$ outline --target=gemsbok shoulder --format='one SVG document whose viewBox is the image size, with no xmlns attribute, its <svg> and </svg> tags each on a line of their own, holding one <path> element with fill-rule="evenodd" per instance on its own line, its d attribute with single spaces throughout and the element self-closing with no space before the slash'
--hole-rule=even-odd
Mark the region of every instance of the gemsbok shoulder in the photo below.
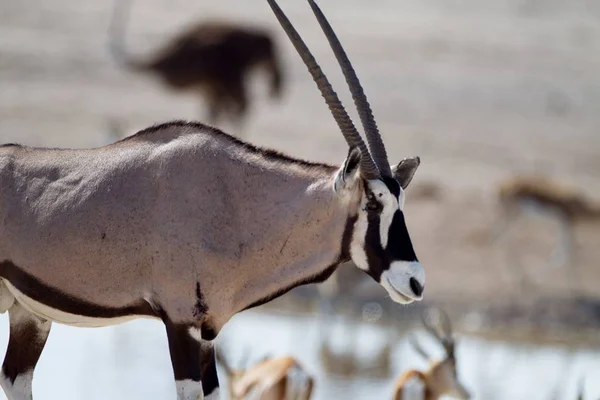
<svg viewBox="0 0 600 400">
<path fill-rule="evenodd" d="M 290 356 L 272 357 L 267 357 L 255 364 L 245 369 L 233 369 L 223 356 L 222 351 L 216 351 L 217 362 L 223 366 L 227 375 L 228 399 L 233 400 L 244 400 L 248 399 L 261 400 L 307 400 L 311 398 L 314 385 L 314 379 L 295 358 Z"/>
<path fill-rule="evenodd" d="M 203 113 L 211 124 L 220 123 L 226 116 L 239 125 L 244 121 L 253 101 L 248 89 L 250 73 L 256 69 L 262 69 L 268 74 L 270 96 L 275 99 L 281 97 L 284 83 L 284 73 L 275 42 L 268 31 L 255 27 L 246 27 L 235 23 L 217 20 L 201 22 L 190 26 L 175 37 L 162 49 L 146 59 L 139 59 L 127 53 L 124 44 L 124 31 L 131 0 L 117 0 L 110 29 L 110 53 L 118 63 L 129 71 L 142 73 L 158 78 L 172 91 L 198 93 L 205 103 L 207 112 Z"/>
<path fill-rule="evenodd" d="M 338 59 L 353 94 L 369 144 L 368 148 L 313 56 L 275 0 L 267 1 L 306 65 L 337 122 L 350 150 L 342 166 L 304 161 L 245 143 L 216 129 L 197 123 L 175 122 L 154 126 L 107 146 L 91 149 L 44 149 L 11 144 L 0 147 L 0 307 L 10 315 L 10 337 L 0 382 L 9 399 L 31 399 L 32 376 L 53 322 L 77 326 L 100 327 L 142 317 L 157 318 L 164 321 L 178 400 L 189 400 L 219 395 L 212 341 L 233 314 L 265 303 L 300 285 L 326 280 L 341 262 L 351 260 L 380 284 L 395 302 L 406 304 L 422 299 L 426 273 L 417 258 L 404 220 L 404 192 L 419 165 L 419 158 L 406 158 L 392 167 L 360 83 L 337 38 L 315 2 L 308 0 Z"/>
<path fill-rule="evenodd" d="M 444 396 L 448 396 L 463 400 L 468 400 L 471 396 L 459 380 L 457 373 L 455 351 L 455 341 L 453 337 L 451 323 L 446 313 L 438 309 L 433 309 L 439 317 L 435 327 L 428 322 L 423 313 L 422 320 L 426 329 L 441 345 L 445 352 L 445 356 L 438 360 L 433 359 L 423 348 L 415 338 L 411 337 L 410 342 L 418 353 L 430 363 L 426 372 L 413 369 L 404 372 L 396 381 L 393 396 L 393 400 L 436 400 Z"/>
</svg>

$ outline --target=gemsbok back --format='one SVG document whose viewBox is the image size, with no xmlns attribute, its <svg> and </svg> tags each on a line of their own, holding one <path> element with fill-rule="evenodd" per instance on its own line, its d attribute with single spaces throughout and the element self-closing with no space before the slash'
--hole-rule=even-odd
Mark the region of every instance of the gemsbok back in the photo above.
<svg viewBox="0 0 600 400">
<path fill-rule="evenodd" d="M 290 356 L 272 357 L 266 357 L 257 363 L 245 369 L 233 369 L 223 356 L 222 351 L 216 351 L 217 361 L 223 366 L 227 375 L 229 400 L 243 400 L 247 399 L 262 400 L 310 400 L 314 386 L 314 381 L 312 377 L 295 358 Z"/>
<path fill-rule="evenodd" d="M 396 382 L 393 396 L 393 400 L 436 400 L 444 396 L 448 396 L 463 400 L 468 400 L 471 396 L 459 380 L 456 367 L 455 346 L 450 320 L 446 313 L 438 309 L 432 309 L 439 315 L 436 328 L 428 322 L 423 313 L 422 320 L 427 331 L 434 336 L 444 349 L 446 355 L 441 359 L 435 360 L 426 352 L 415 338 L 411 337 L 410 342 L 418 353 L 429 362 L 429 368 L 424 372 L 413 369 L 404 372 Z"/>
<path fill-rule="evenodd" d="M 405 305 L 422 298 L 426 273 L 417 259 L 404 219 L 404 192 L 419 165 L 419 157 L 407 158 L 391 168 L 373 116 L 354 70 L 335 34 L 316 3 L 308 0 L 338 59 L 353 94 L 370 148 L 363 140 L 313 56 L 275 1 L 267 1 L 306 65 L 337 122 L 350 150 L 342 166 L 303 161 L 246 143 L 216 129 L 197 123 L 173 122 L 151 127 L 115 143 L 95 149 L 47 149 L 8 144 L 0 148 L 0 307 L 9 311 L 10 337 L 0 382 L 9 399 L 31 399 L 32 375 L 54 321 L 75 326 L 100 327 L 142 317 L 158 318 L 165 323 L 178 400 L 202 399 L 219 393 L 212 341 L 232 315 L 267 302 L 300 285 L 326 280 L 341 262 L 351 260 L 380 284 L 394 301 Z"/>
<path fill-rule="evenodd" d="M 127 54 L 124 44 L 124 31 L 131 0 L 117 0 L 110 29 L 110 50 L 113 57 L 120 65 L 131 71 L 145 73 L 159 79 L 171 90 L 197 93 L 204 99 L 207 106 L 206 118 L 209 123 L 214 124 L 222 121 L 224 117 L 229 117 L 240 126 L 252 104 L 248 88 L 249 73 L 256 68 L 263 68 L 269 76 L 270 94 L 272 98 L 279 98 L 283 92 L 284 74 L 275 43 L 269 32 L 258 28 L 245 27 L 237 24 L 221 21 L 204 21 L 191 26 L 172 39 L 164 48 L 146 60 L 137 58 Z"/>
</svg>

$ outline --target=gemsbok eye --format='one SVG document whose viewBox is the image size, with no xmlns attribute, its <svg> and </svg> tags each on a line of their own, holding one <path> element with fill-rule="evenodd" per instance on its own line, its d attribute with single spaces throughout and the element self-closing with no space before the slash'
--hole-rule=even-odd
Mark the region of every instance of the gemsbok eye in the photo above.
<svg viewBox="0 0 600 400">
<path fill-rule="evenodd" d="M 374 201 L 369 201 L 366 206 L 369 211 L 381 211 L 382 207 L 382 206 L 379 202 L 372 200 Z"/>
</svg>

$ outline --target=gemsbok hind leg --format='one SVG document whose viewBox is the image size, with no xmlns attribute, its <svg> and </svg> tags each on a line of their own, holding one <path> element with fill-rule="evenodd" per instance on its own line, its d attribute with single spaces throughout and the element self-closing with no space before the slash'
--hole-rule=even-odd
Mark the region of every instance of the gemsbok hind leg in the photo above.
<svg viewBox="0 0 600 400">
<path fill-rule="evenodd" d="M 176 384 L 177 400 L 220 400 L 219 387 L 213 343 L 201 338 L 200 330 L 190 325 L 184 324 L 176 324 L 166 321 L 168 343 Z"/>
<path fill-rule="evenodd" d="M 10 333 L 8 346 L 1 372 L 0 383 L 8 400 L 32 400 L 32 382 L 34 370 L 48 337 L 52 322 L 40 318 L 32 314 L 15 301 L 9 311 Z"/>
</svg>

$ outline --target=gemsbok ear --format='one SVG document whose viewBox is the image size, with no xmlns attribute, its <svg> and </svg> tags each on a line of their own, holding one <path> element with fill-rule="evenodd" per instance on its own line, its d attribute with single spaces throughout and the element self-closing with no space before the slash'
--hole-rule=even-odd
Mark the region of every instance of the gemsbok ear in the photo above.
<svg viewBox="0 0 600 400">
<path fill-rule="evenodd" d="M 398 180 L 402 188 L 405 190 L 410 183 L 417 169 L 420 164 L 420 159 L 417 155 L 417 157 L 411 157 L 403 159 L 402 161 L 392 168 L 393 173 L 394 177 Z"/>
<path fill-rule="evenodd" d="M 334 188 L 335 192 L 339 192 L 345 189 L 353 187 L 359 172 L 359 164 L 361 159 L 361 155 L 360 150 L 356 147 L 352 147 L 349 151 L 348 155 L 342 167 L 337 174 L 335 179 Z"/>
</svg>

